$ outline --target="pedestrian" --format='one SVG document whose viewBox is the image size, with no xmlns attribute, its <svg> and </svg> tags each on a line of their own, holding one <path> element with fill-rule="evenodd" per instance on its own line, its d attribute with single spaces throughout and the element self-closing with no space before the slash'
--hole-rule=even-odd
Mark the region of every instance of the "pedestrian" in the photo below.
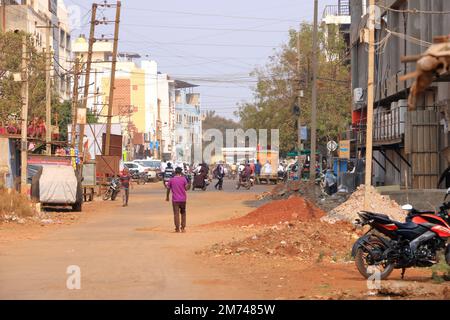
<svg viewBox="0 0 450 320">
<path fill-rule="evenodd" d="M 332 170 L 330 169 L 328 169 L 325 175 L 325 192 L 330 196 L 336 193 L 337 193 L 337 179 Z"/>
<path fill-rule="evenodd" d="M 262 166 L 259 159 L 258 159 L 256 164 L 255 165 L 255 169 L 256 183 L 259 184 L 260 184 L 260 180 L 259 179 L 261 174 Z"/>
<path fill-rule="evenodd" d="M 121 187 L 123 190 L 123 207 L 127 207 L 128 206 L 129 196 L 129 190 L 131 183 L 131 176 L 129 172 L 129 169 L 125 167 L 121 175 L 120 176 L 120 181 Z"/>
<path fill-rule="evenodd" d="M 270 161 L 267 160 L 267 161 L 263 168 L 263 174 L 268 176 L 272 175 L 272 167 Z"/>
<path fill-rule="evenodd" d="M 172 203 L 174 216 L 175 232 L 177 233 L 182 232 L 183 234 L 186 230 L 186 212 L 187 192 L 189 185 L 187 180 L 182 174 L 182 168 L 176 168 L 175 172 L 175 176 L 169 180 L 168 184 L 168 188 L 169 192 L 167 194 L 166 201 L 170 201 L 169 196 L 170 192 L 172 192 Z M 180 214 L 181 216 L 181 225 L 180 222 Z"/>
<path fill-rule="evenodd" d="M 215 189 L 222 190 L 223 190 L 223 182 L 225 175 L 225 171 L 223 166 L 220 162 L 215 169 L 214 172 L 215 177 L 219 180 L 215 186 Z"/>
</svg>

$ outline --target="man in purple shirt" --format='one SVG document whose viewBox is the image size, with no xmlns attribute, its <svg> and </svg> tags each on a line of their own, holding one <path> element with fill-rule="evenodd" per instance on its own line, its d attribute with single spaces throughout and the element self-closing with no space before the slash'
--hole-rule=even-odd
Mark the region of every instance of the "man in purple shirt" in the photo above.
<svg viewBox="0 0 450 320">
<path fill-rule="evenodd" d="M 169 191 L 167 194 L 166 201 L 169 201 L 169 195 L 172 191 L 172 203 L 173 207 L 175 228 L 175 232 L 179 233 L 180 231 L 184 233 L 186 225 L 186 207 L 187 195 L 186 191 L 190 188 L 187 180 L 182 174 L 182 168 L 177 167 L 175 171 L 175 176 L 169 180 L 167 186 Z M 180 227 L 180 213 L 181 215 L 181 230 Z"/>
</svg>

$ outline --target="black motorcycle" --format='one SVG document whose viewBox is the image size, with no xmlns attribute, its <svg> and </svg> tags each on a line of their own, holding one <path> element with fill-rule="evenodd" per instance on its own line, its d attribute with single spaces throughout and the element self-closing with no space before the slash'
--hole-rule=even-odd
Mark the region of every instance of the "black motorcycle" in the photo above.
<svg viewBox="0 0 450 320">
<path fill-rule="evenodd" d="M 136 182 L 137 182 L 138 185 L 145 184 L 149 181 L 148 179 L 148 175 L 144 172 L 141 173 L 137 170 L 130 170 L 130 174 L 133 181 Z"/>
<path fill-rule="evenodd" d="M 444 200 L 444 204 L 440 207 L 438 212 L 416 210 L 411 207 L 405 223 L 392 220 L 386 215 L 364 211 L 359 213 L 360 219 L 356 219 L 356 225 L 362 226 L 370 225 L 371 229 L 354 244 L 352 252 L 358 270 L 366 279 L 374 275 L 369 269 L 373 267 L 379 271 L 380 280 L 386 279 L 394 269 L 402 269 L 402 279 L 407 268 L 418 267 L 430 267 L 436 265 L 439 251 L 444 251 L 446 261 L 450 266 L 450 245 L 446 243 L 450 237 L 450 220 L 448 212 L 450 208 L 450 202 L 445 202 L 450 193 L 449 189 Z"/>
<path fill-rule="evenodd" d="M 103 197 L 103 200 L 106 201 L 110 199 L 113 201 L 115 200 L 120 191 L 120 179 L 117 177 L 113 177 L 109 185 L 108 189 L 105 193 Z"/>
</svg>

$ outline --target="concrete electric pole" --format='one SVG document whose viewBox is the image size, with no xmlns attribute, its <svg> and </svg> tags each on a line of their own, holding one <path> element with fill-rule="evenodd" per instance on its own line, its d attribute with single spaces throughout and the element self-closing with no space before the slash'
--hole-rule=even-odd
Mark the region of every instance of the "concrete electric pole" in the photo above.
<svg viewBox="0 0 450 320">
<path fill-rule="evenodd" d="M 311 150 L 310 173 L 310 181 L 315 181 L 316 175 L 316 147 L 317 115 L 317 84 L 318 62 L 317 56 L 318 52 L 318 0 L 314 0 L 314 19 L 313 42 L 313 54 L 312 61 L 313 73 L 312 96 L 311 124 Z"/>
<path fill-rule="evenodd" d="M 87 105 L 89 96 L 90 76 L 92 61 L 93 51 L 93 47 L 95 40 L 96 15 L 98 4 L 94 3 L 92 6 L 92 10 L 90 32 L 87 60 L 86 63 L 86 72 L 84 82 L 84 90 L 82 108 L 86 113 L 87 109 Z M 78 151 L 81 158 L 84 154 L 83 151 L 84 140 L 85 130 L 85 123 L 80 123 L 80 130 L 78 144 Z"/>
<path fill-rule="evenodd" d="M 46 89 L 46 146 L 46 154 L 50 157 L 52 153 L 51 136 L 52 130 L 51 97 L 51 61 L 52 57 L 50 41 L 50 33 L 52 30 L 52 24 L 50 20 L 46 29 Z"/>
<path fill-rule="evenodd" d="M 24 34 L 22 42 L 22 60 L 21 67 L 22 71 L 21 76 L 22 86 L 21 95 L 22 99 L 21 122 L 21 194 L 28 194 L 27 181 L 27 167 L 28 161 L 27 157 L 28 145 L 27 137 L 29 97 L 28 68 L 28 57 L 27 40 L 27 36 Z"/>
<path fill-rule="evenodd" d="M 110 147 L 112 118 L 114 98 L 115 82 L 116 64 L 117 64 L 119 32 L 120 21 L 121 3 L 120 1 L 117 1 L 116 10 L 115 26 L 114 39 L 112 58 L 112 64 L 110 85 L 109 100 L 108 108 L 107 125 L 106 129 L 105 150 L 105 155 L 108 156 L 110 155 Z"/>
<path fill-rule="evenodd" d="M 74 84 L 73 88 L 72 107 L 72 120 L 71 141 L 71 146 L 75 148 L 76 142 L 77 117 L 78 101 L 79 90 L 78 89 L 79 83 L 80 61 L 78 58 L 75 60 L 74 73 Z"/>
<path fill-rule="evenodd" d="M 369 210 L 370 203 L 369 194 L 369 189 L 372 184 L 372 164 L 373 152 L 372 148 L 373 132 L 373 117 L 374 109 L 373 111 L 374 99 L 374 56 L 375 50 L 374 46 L 375 38 L 375 0 L 369 0 L 369 18 L 368 22 L 369 34 L 368 68 L 368 78 L 367 101 L 367 120 L 366 143 L 366 157 L 365 180 L 365 197 L 364 206 L 366 210 Z"/>
</svg>

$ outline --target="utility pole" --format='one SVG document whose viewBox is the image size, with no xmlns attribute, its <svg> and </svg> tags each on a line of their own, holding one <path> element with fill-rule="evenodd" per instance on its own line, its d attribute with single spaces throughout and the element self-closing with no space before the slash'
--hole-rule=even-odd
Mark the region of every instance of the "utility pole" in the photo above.
<svg viewBox="0 0 450 320">
<path fill-rule="evenodd" d="M 157 134 L 156 140 L 158 141 L 158 148 L 156 148 L 156 144 L 155 143 L 155 147 L 158 153 L 158 159 L 161 160 L 162 160 L 162 151 L 161 153 L 162 147 L 161 143 L 162 133 L 161 113 L 161 101 L 159 98 L 157 101 L 157 130 L 156 134 Z"/>
<path fill-rule="evenodd" d="M 105 155 L 108 156 L 110 155 L 110 146 L 112 118 L 113 105 L 114 101 L 115 79 L 116 68 L 118 52 L 118 47 L 120 19 L 121 6 L 121 2 L 117 0 L 116 12 L 115 25 L 114 40 L 112 58 L 112 64 L 110 86 L 109 101 L 108 108 L 107 125 L 106 129 L 105 150 Z"/>
<path fill-rule="evenodd" d="M 76 139 L 77 116 L 79 90 L 78 89 L 79 83 L 80 61 L 78 58 L 75 60 L 74 73 L 74 85 L 73 89 L 72 108 L 72 121 L 71 144 L 75 149 Z"/>
<path fill-rule="evenodd" d="M 51 73 L 50 75 L 51 67 L 51 59 L 52 57 L 50 41 L 50 33 L 52 29 L 52 24 L 50 20 L 46 29 L 46 154 L 50 157 L 52 153 L 51 136 L 52 131 L 51 102 Z"/>
<path fill-rule="evenodd" d="M 297 166 L 298 164 L 298 174 L 299 180 L 301 179 L 300 172 L 300 156 L 302 148 L 301 129 L 301 100 L 302 96 L 301 83 L 301 51 L 300 53 L 301 46 L 300 39 L 301 27 L 300 25 L 299 30 L 297 36 L 297 51 L 298 55 L 297 68 L 298 94 L 297 98 L 298 114 L 297 124 L 298 128 L 298 154 L 297 152 L 298 161 Z"/>
<path fill-rule="evenodd" d="M 22 42 L 22 61 L 21 65 L 22 73 L 21 77 L 22 85 L 22 93 L 21 91 L 22 100 L 21 121 L 22 119 L 21 128 L 21 194 L 28 194 L 27 181 L 27 163 L 28 165 L 27 153 L 28 149 L 27 134 L 28 113 L 29 99 L 28 66 L 28 57 L 27 40 L 27 36 L 24 34 Z"/>
<path fill-rule="evenodd" d="M 373 152 L 372 148 L 373 132 L 373 117 L 374 109 L 373 111 L 374 99 L 374 57 L 375 52 L 374 48 L 375 36 L 375 0 L 370 0 L 368 25 L 369 29 L 369 40 L 368 63 L 368 74 L 367 109 L 366 150 L 365 195 L 364 206 L 366 210 L 369 210 L 370 203 L 369 194 L 369 189 L 372 184 L 372 164 Z"/>
<path fill-rule="evenodd" d="M 2 14 L 2 32 L 5 33 L 6 31 L 6 0 L 1 0 Z"/>
<path fill-rule="evenodd" d="M 92 5 L 92 10 L 90 32 L 88 51 L 88 54 L 86 64 L 86 71 L 84 83 L 84 91 L 82 108 L 86 111 L 87 107 L 89 93 L 90 81 L 90 76 L 92 61 L 93 51 L 93 47 L 95 40 L 96 15 L 98 4 L 94 3 Z M 83 150 L 85 128 L 85 124 L 80 122 L 80 130 L 78 144 L 78 151 L 80 156 L 84 155 Z"/>
<path fill-rule="evenodd" d="M 318 61 L 317 62 L 318 47 L 318 0 L 314 0 L 314 19 L 313 42 L 313 54 L 312 61 L 313 73 L 312 96 L 311 126 L 311 150 L 310 173 L 310 181 L 315 181 L 316 175 L 316 147 L 317 115 L 317 83 Z"/>
</svg>

